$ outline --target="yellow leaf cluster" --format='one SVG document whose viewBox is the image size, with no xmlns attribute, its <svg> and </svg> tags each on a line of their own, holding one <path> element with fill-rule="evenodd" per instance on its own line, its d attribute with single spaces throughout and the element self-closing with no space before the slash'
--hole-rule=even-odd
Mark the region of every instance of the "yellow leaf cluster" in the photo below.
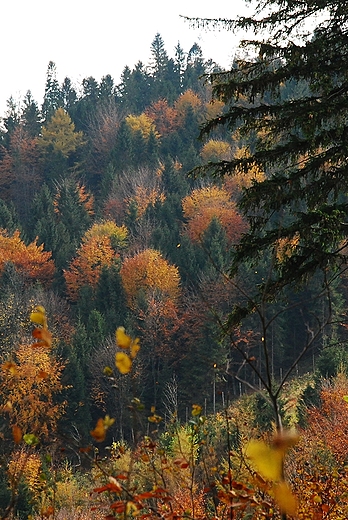
<svg viewBox="0 0 348 520">
<path fill-rule="evenodd" d="M 128 350 L 128 353 L 122 351 L 116 353 L 115 358 L 115 365 L 118 370 L 123 374 L 128 374 L 131 370 L 133 361 L 137 355 L 140 349 L 140 345 L 139 338 L 132 339 L 129 335 L 126 334 L 124 327 L 118 327 L 115 335 L 116 339 L 116 343 L 118 347 L 124 350 Z"/>
<path fill-rule="evenodd" d="M 229 143 L 225 141 L 211 139 L 204 145 L 200 153 L 200 154 L 204 162 L 211 161 L 215 161 L 226 160 L 230 159 L 231 155 L 231 147 Z"/>
<path fill-rule="evenodd" d="M 294 430 L 279 432 L 274 438 L 270 446 L 262 440 L 251 439 L 247 444 L 244 450 L 244 454 L 246 458 L 261 477 L 271 483 L 271 492 L 281 511 L 286 514 L 295 515 L 297 508 L 297 501 L 292 492 L 289 486 L 284 479 L 284 457 L 289 448 L 295 445 L 298 440 L 298 435 Z"/>
<path fill-rule="evenodd" d="M 168 263 L 162 256 L 160 252 L 152 249 L 147 249 L 132 257 L 125 259 L 121 268 L 120 272 L 123 284 L 127 297 L 128 303 L 131 308 L 135 308 L 137 296 L 142 292 L 148 293 L 156 291 L 165 299 L 170 299 L 174 301 L 177 299 L 180 293 L 180 275 L 177 267 Z"/>
<path fill-rule="evenodd" d="M 96 223 L 88 230 L 86 232 L 82 241 L 86 242 L 90 239 L 95 238 L 110 237 L 112 240 L 113 247 L 123 248 L 127 246 L 128 232 L 127 227 L 123 225 L 118 227 L 115 222 L 111 220 L 107 220 L 99 223 Z"/>
<path fill-rule="evenodd" d="M 300 237 L 297 233 L 294 237 L 290 238 L 282 238 L 277 240 L 276 247 L 276 258 L 279 263 L 281 263 L 292 256 L 296 250 L 300 241 Z"/>
<path fill-rule="evenodd" d="M 58 108 L 50 120 L 42 129 L 41 136 L 38 142 L 39 146 L 48 153 L 52 150 L 54 153 L 61 153 L 63 157 L 67 158 L 71 154 L 76 151 L 76 149 L 84 144 L 83 133 L 75 131 L 75 126 L 68 113 L 62 108 Z"/>
<path fill-rule="evenodd" d="M 132 132 L 140 131 L 144 139 L 149 139 L 150 134 L 153 133 L 156 137 L 160 137 L 157 131 L 154 123 L 152 119 L 144 113 L 143 113 L 138 116 L 132 115 L 128 115 L 125 119 L 127 125 L 128 125 Z"/>
<path fill-rule="evenodd" d="M 40 478 L 42 473 L 42 465 L 39 453 L 33 452 L 28 453 L 24 450 L 21 450 L 14 453 L 8 467 L 8 471 L 13 480 L 18 480 L 19 478 L 23 478 L 33 496 L 34 500 L 38 498 L 43 490 L 44 484 L 43 480 Z"/>
</svg>

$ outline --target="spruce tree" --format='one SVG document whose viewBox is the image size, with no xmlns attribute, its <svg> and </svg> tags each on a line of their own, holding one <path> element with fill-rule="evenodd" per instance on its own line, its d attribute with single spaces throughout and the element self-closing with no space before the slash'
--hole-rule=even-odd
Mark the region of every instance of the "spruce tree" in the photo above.
<svg viewBox="0 0 348 520">
<path fill-rule="evenodd" d="M 256 260 L 266 251 L 274 255 L 280 244 L 288 243 L 289 249 L 280 262 L 275 262 L 276 269 L 264 288 L 270 295 L 277 293 L 284 285 L 304 281 L 319 269 L 325 274 L 330 266 L 342 266 L 346 261 L 346 247 L 348 232 L 347 205 L 348 172 L 347 136 L 348 132 L 348 87 L 346 65 L 348 50 L 348 36 L 345 28 L 348 21 L 347 5 L 337 0 L 326 2 L 297 2 L 274 0 L 265 0 L 258 4 L 257 15 L 223 22 L 230 29 L 253 29 L 256 35 L 264 29 L 267 39 L 247 40 L 244 44 L 249 53 L 241 54 L 230 71 L 211 75 L 214 96 L 224 101 L 228 109 L 205 125 L 202 137 L 223 124 L 233 131 L 237 130 L 246 143 L 256 136 L 255 146 L 241 157 L 199 168 L 199 172 L 221 178 L 256 166 L 266 173 L 266 177 L 245 190 L 240 202 L 240 207 L 251 226 L 237 247 L 232 266 L 232 273 L 236 272 L 241 262 L 252 259 Z M 293 97 L 282 97 L 283 88 L 292 80 L 307 87 L 295 91 Z M 306 31 L 315 16 L 320 16 L 312 32 Z M 308 22 L 300 34 L 304 21 Z"/>
</svg>

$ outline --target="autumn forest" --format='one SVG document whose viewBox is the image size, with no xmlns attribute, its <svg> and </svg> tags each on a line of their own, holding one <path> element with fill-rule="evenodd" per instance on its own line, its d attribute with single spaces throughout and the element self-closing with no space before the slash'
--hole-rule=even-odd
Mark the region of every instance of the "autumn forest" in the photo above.
<svg viewBox="0 0 348 520">
<path fill-rule="evenodd" d="M 259 156 L 260 142 L 279 151 L 285 140 L 275 143 L 267 114 L 260 119 L 268 125 L 242 126 L 244 112 L 263 105 L 241 88 L 234 124 L 227 82 L 220 66 L 205 56 L 196 42 L 186 51 L 179 43 L 170 57 L 160 34 L 155 34 L 146 64 L 140 62 L 132 69 L 126 65 L 119 80 L 106 75 L 99 82 L 89 76 L 76 86 L 68 77 L 60 84 L 55 63 L 48 63 L 44 99 L 40 104 L 28 90 L 22 100 L 8 99 L 0 130 L 0 518 L 76 520 L 123 518 L 200 519 L 264 518 L 343 519 L 348 517 L 348 482 L 346 463 L 348 404 L 346 303 L 348 288 L 346 268 L 329 275 L 329 253 L 317 270 L 308 252 L 297 256 L 304 239 L 293 217 L 308 210 L 302 201 L 293 209 L 285 194 L 280 204 L 274 181 L 282 172 Z M 281 82 L 277 96 L 285 106 L 310 96 L 311 83 L 294 74 Z M 305 247 L 315 242 L 317 227 L 312 220 Z M 262 93 L 268 106 L 276 105 L 268 84 Z M 307 172 L 308 155 L 301 149 L 301 168 Z M 262 204 L 257 202 L 257 186 L 264 188 Z M 327 218 L 326 240 L 334 241 Z M 285 455 L 290 449 L 292 454 L 284 474 Z"/>
</svg>

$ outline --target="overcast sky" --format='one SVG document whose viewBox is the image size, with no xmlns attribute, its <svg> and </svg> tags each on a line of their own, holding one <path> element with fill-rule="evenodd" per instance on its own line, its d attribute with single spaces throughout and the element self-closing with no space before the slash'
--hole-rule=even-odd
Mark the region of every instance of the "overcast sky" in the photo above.
<svg viewBox="0 0 348 520">
<path fill-rule="evenodd" d="M 157 32 L 162 36 L 169 57 L 173 57 L 178 40 L 186 53 L 195 42 L 202 47 L 204 58 L 210 58 L 226 68 L 231 63 L 237 40 L 230 31 L 209 31 L 193 30 L 181 16 L 209 18 L 235 18 L 245 7 L 244 0 L 231 0 L 227 2 L 214 2 L 207 0 L 96 0 L 0 0 L 0 31 L 2 41 L 0 95 L 0 116 L 4 114 L 7 99 L 12 95 L 16 100 L 22 99 L 27 90 L 31 90 L 35 100 L 41 105 L 43 97 L 48 61 L 55 62 L 60 83 L 67 75 L 77 86 L 84 77 L 93 76 L 98 81 L 107 74 L 111 75 L 117 84 L 125 64 L 132 68 L 140 60 L 148 64 L 151 55 L 150 46 Z"/>
</svg>

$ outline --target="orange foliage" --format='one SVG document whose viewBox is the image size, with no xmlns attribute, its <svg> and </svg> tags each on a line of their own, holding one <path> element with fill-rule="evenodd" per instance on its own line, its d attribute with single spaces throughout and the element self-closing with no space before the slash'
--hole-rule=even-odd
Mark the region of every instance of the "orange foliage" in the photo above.
<svg viewBox="0 0 348 520">
<path fill-rule="evenodd" d="M 162 299 L 172 299 L 174 302 L 178 297 L 180 292 L 179 288 L 180 278 L 178 268 L 168 263 L 157 250 L 147 249 L 132 257 L 125 259 L 120 272 L 123 284 L 127 297 L 129 306 L 134 309 L 136 306 L 137 297 L 142 293 L 151 294 L 155 291 L 162 295 Z"/>
<path fill-rule="evenodd" d="M 228 238 L 230 242 L 237 242 L 245 229 L 246 225 L 236 209 L 236 204 L 231 200 L 227 191 L 215 186 L 209 186 L 204 188 L 194 190 L 190 195 L 184 198 L 182 203 L 184 215 L 188 221 L 187 226 L 187 232 L 192 241 L 197 241 L 201 240 L 202 235 L 209 225 L 213 218 L 217 218 L 225 230 Z"/>
<path fill-rule="evenodd" d="M 348 382 L 345 376 L 339 374 L 332 384 L 327 384 L 322 390 L 320 395 L 321 399 L 321 404 L 320 408 L 312 408 L 308 410 L 308 427 L 305 434 L 309 436 L 314 444 L 323 443 L 334 455 L 337 460 L 342 461 L 347 460 L 348 448 L 347 426 L 348 422 L 348 403 L 344 400 L 344 396 L 348 394 Z"/>
<path fill-rule="evenodd" d="M 62 364 L 52 357 L 48 349 L 38 348 L 32 348 L 28 345 L 22 345 L 17 350 L 13 361 L 4 363 L 0 367 L 0 397 L 3 403 L 2 410 L 8 414 L 11 426 L 15 426 L 20 429 L 23 434 L 31 434 L 47 436 L 50 431 L 54 431 L 64 408 L 62 404 L 55 404 L 53 399 L 55 394 L 60 392 L 63 388 L 60 381 L 63 368 Z"/>
<path fill-rule="evenodd" d="M 78 297 L 78 292 L 81 287 L 85 285 L 96 287 L 103 267 L 112 265 L 118 257 L 118 255 L 111 246 L 111 240 L 109 236 L 100 236 L 96 235 L 84 240 L 77 252 L 76 256 L 71 262 L 68 269 L 63 271 L 67 287 L 68 296 L 72 301 L 76 301 Z"/>
<path fill-rule="evenodd" d="M 15 231 L 13 235 L 9 236 L 6 231 L 0 229 L 0 272 L 2 272 L 7 262 L 13 263 L 18 271 L 26 277 L 32 280 L 38 280 L 44 283 L 48 283 L 52 282 L 53 277 L 55 270 L 54 262 L 51 258 L 51 252 L 45 252 L 42 245 L 38 246 L 35 241 L 26 246 L 24 242 L 21 240 L 19 231 Z"/>
<path fill-rule="evenodd" d="M 175 108 L 177 112 L 178 116 L 177 115 L 179 124 L 181 124 L 184 122 L 185 118 L 188 108 L 192 108 L 195 113 L 202 107 L 202 102 L 199 96 L 193 92 L 193 90 L 189 89 L 182 93 L 175 103 Z"/>
<path fill-rule="evenodd" d="M 333 518 L 337 520 L 345 520 L 348 516 L 348 476 L 347 467 L 348 439 L 347 434 L 348 412 L 348 403 L 344 400 L 344 396 L 348 395 L 348 381 L 345 375 L 338 375 L 333 382 L 325 382 L 320 394 L 321 402 L 320 407 L 312 407 L 308 409 L 308 426 L 301 432 L 299 445 L 289 459 L 287 470 L 291 483 L 299 502 L 298 518 L 311 519 Z"/>
<path fill-rule="evenodd" d="M 154 188 L 143 186 L 138 186 L 135 188 L 136 192 L 135 195 L 129 199 L 129 203 L 134 200 L 136 204 L 138 218 L 144 215 L 146 209 L 150 206 L 154 206 L 156 202 L 164 202 L 165 198 L 164 192 L 159 191 L 158 187 Z"/>
<path fill-rule="evenodd" d="M 173 108 L 168 105 L 168 101 L 165 99 L 161 99 L 154 103 L 153 103 L 146 109 L 145 114 L 155 123 L 156 127 L 159 132 L 161 136 L 165 136 L 169 134 L 175 130 L 178 126 L 177 115 L 177 111 Z"/>
</svg>

